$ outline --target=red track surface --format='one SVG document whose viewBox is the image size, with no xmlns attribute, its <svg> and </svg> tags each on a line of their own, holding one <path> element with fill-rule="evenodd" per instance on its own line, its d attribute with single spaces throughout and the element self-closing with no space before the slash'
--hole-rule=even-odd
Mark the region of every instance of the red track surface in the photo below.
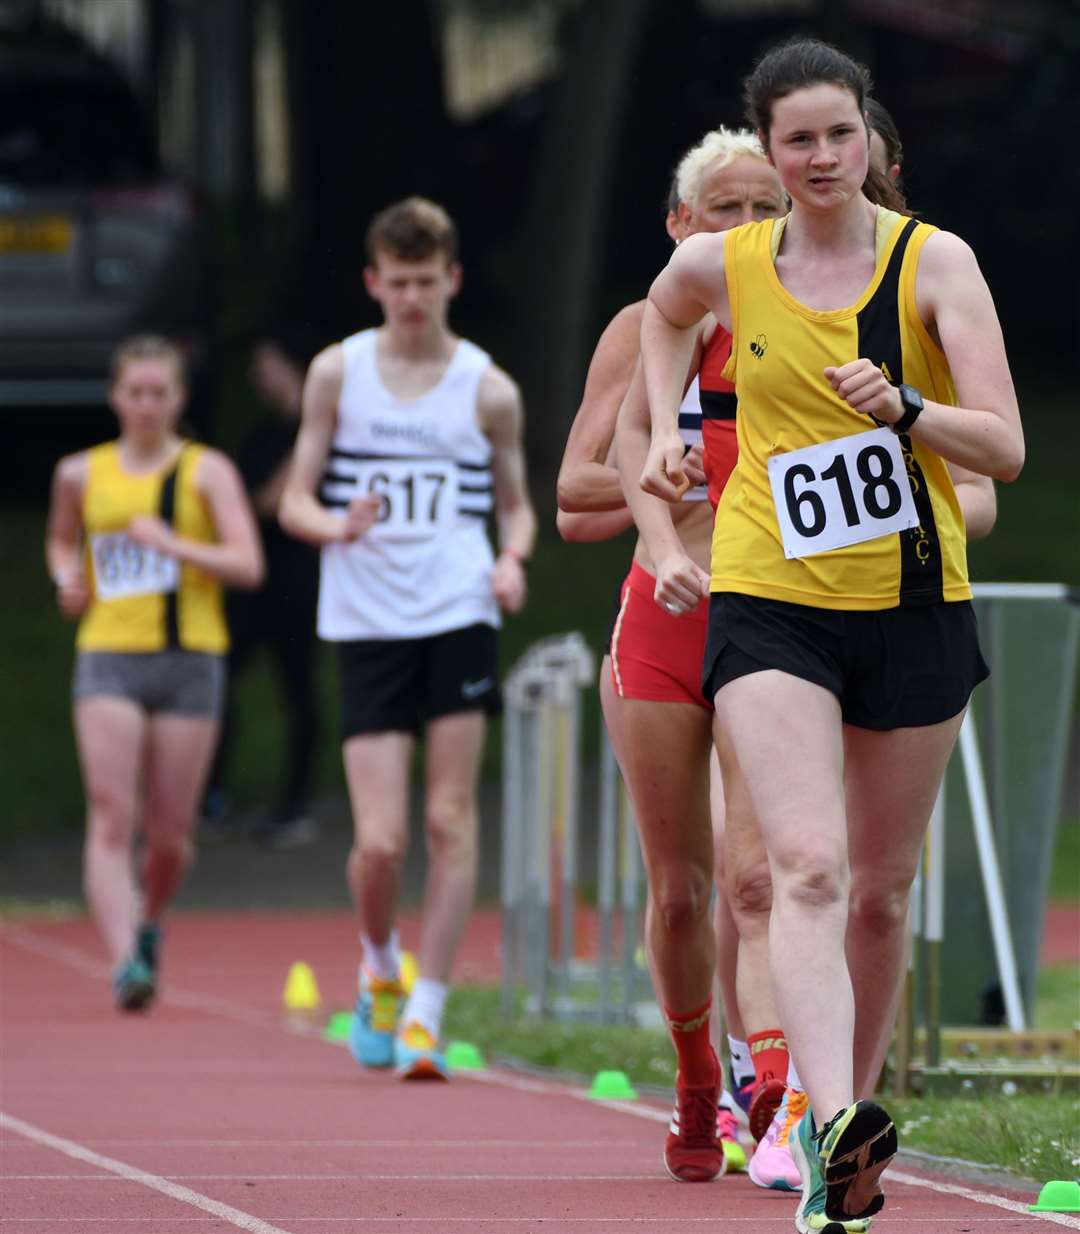
<svg viewBox="0 0 1080 1234">
<path fill-rule="evenodd" d="M 1080 904 L 1050 904 L 1047 908 L 1044 923 L 1041 952 L 1041 960 L 1044 965 L 1080 964 Z"/>
<path fill-rule="evenodd" d="M 290 916 L 189 914 L 174 918 L 167 938 L 165 999 L 146 1017 L 121 1017 L 112 1010 L 101 951 L 87 922 L 5 924 L 0 930 L 3 943 L 0 1231 L 33 1234 L 108 1234 L 119 1230 L 169 1234 L 242 1229 L 259 1234 L 438 1234 L 546 1230 L 601 1234 L 623 1229 L 778 1234 L 793 1229 L 793 1199 L 755 1189 L 743 1175 L 696 1187 L 667 1181 L 659 1162 L 666 1112 L 641 1102 L 626 1106 L 591 1103 L 571 1089 L 495 1071 L 443 1085 L 408 1085 L 358 1070 L 344 1049 L 322 1042 L 316 1025 L 284 1024 L 279 1000 L 287 966 L 299 958 L 313 965 L 329 1008 L 351 1001 L 356 953 L 353 927 L 347 914 Z M 1014 1233 L 1063 1226 L 1080 1229 L 1076 1217 L 1038 1217 L 1025 1211 L 1029 1196 L 956 1188 L 894 1170 L 885 1214 L 874 1223 L 874 1234 Z M 478 915 L 463 955 L 462 972 L 490 978 L 498 971 L 497 939 L 490 916 Z"/>
</svg>

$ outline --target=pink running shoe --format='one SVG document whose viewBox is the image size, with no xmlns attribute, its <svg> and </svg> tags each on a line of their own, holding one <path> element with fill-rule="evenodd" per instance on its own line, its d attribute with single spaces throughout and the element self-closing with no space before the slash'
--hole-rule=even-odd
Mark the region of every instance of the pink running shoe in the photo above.
<svg viewBox="0 0 1080 1234">
<path fill-rule="evenodd" d="M 775 1115 L 764 1136 L 759 1142 L 750 1162 L 748 1174 L 752 1182 L 762 1188 L 784 1191 L 797 1191 L 801 1189 L 801 1178 L 792 1156 L 791 1138 L 798 1123 L 808 1107 L 808 1100 L 805 1093 L 792 1088 L 787 1088 Z"/>
</svg>

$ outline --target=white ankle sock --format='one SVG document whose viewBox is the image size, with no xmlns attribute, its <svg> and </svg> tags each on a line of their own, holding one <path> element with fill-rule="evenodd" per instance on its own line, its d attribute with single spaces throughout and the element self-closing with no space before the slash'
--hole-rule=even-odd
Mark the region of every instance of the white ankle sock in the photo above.
<svg viewBox="0 0 1080 1234">
<path fill-rule="evenodd" d="M 789 1064 L 787 1076 L 787 1086 L 796 1090 L 803 1091 L 803 1087 L 796 1067 L 793 1055 L 789 1054 Z"/>
<path fill-rule="evenodd" d="M 731 1065 L 735 1086 L 740 1088 L 755 1079 L 755 1071 L 748 1043 L 737 1039 L 728 1034 L 728 1040 Z"/>
<path fill-rule="evenodd" d="M 401 1027 L 415 1021 L 423 1026 L 438 1040 L 443 1012 L 449 987 L 444 983 L 419 976 L 415 982 L 399 1021 Z"/>
<path fill-rule="evenodd" d="M 400 976 L 400 953 L 398 932 L 394 929 L 385 944 L 376 944 L 367 936 L 362 933 L 360 937 L 364 964 L 374 978 L 384 981 L 395 980 Z"/>
</svg>

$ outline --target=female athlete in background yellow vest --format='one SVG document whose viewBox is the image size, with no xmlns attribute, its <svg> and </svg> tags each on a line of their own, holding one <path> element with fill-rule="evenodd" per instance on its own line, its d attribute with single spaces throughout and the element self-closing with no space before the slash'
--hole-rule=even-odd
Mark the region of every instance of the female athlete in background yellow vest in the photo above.
<svg viewBox="0 0 1080 1234">
<path fill-rule="evenodd" d="M 788 218 L 687 240 L 654 284 L 643 322 L 642 345 L 654 432 L 642 484 L 672 500 L 683 477 L 674 417 L 697 323 L 707 310 L 733 332 L 732 359 L 725 375 L 737 382 L 740 459 L 719 507 L 714 542 L 706 684 L 749 787 L 774 877 L 770 967 L 780 1016 L 811 1102 L 793 1146 L 804 1184 L 795 1226 L 802 1231 L 867 1220 L 884 1203 L 877 1180 L 896 1150 L 896 1131 L 880 1106 L 855 1098 L 859 1060 L 873 1054 L 891 1019 L 890 999 L 859 1000 L 871 982 L 890 992 L 898 986 L 908 899 L 926 823 L 971 690 L 985 675 L 969 599 L 963 522 L 945 461 L 1006 481 L 1017 477 L 1025 457 L 1020 419 L 996 312 L 972 252 L 960 239 L 880 206 L 867 197 L 866 70 L 835 49 L 809 39 L 784 45 L 762 58 L 746 85 L 752 118 L 793 202 Z M 846 957 L 849 871 L 857 863 L 877 871 L 852 906 Z"/>
<path fill-rule="evenodd" d="M 228 645 L 221 586 L 256 587 L 263 577 L 262 555 L 253 518 L 236 471 L 223 454 L 179 438 L 175 429 L 186 399 L 182 358 L 167 341 L 146 335 L 122 344 L 114 357 L 110 401 L 121 427 L 118 439 L 61 459 L 54 474 L 45 552 L 62 614 L 79 620 L 73 690 L 75 731 L 87 798 L 84 888 L 114 965 L 114 997 L 121 1010 L 142 1010 L 156 994 L 160 915 L 177 890 L 191 860 L 190 831 L 217 737 L 225 682 L 224 655 Z M 144 840 L 141 900 L 133 869 L 133 842 L 140 823 Z"/>
</svg>

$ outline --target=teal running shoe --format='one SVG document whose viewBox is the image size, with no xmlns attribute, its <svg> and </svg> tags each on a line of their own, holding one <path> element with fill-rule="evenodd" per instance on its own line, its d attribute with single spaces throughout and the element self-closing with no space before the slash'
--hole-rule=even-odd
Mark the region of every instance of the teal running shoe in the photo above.
<svg viewBox="0 0 1080 1234">
<path fill-rule="evenodd" d="M 870 1218 L 850 1218 L 835 1221 L 826 1214 L 828 1191 L 823 1173 L 818 1145 L 819 1135 L 815 1132 L 812 1113 L 808 1110 L 800 1119 L 789 1141 L 793 1160 L 801 1179 L 802 1192 L 795 1218 L 796 1230 L 801 1234 L 866 1234 L 870 1227 Z"/>
<path fill-rule="evenodd" d="M 373 977 L 361 966 L 359 977 L 359 991 L 350 1028 L 349 1040 L 350 1052 L 359 1065 L 370 1068 L 391 1068 L 395 1062 L 395 1034 L 404 996 L 404 991 L 399 980 L 382 980 Z"/>
<path fill-rule="evenodd" d="M 141 1012 L 149 1006 L 156 994 L 156 985 L 154 974 L 137 953 L 133 953 L 130 957 L 119 965 L 114 973 L 113 982 L 114 999 L 118 1010 Z"/>
<path fill-rule="evenodd" d="M 137 932 L 135 950 L 135 954 L 143 963 L 156 981 L 158 973 L 159 950 L 162 934 L 162 929 L 158 923 L 142 923 Z"/>
</svg>

